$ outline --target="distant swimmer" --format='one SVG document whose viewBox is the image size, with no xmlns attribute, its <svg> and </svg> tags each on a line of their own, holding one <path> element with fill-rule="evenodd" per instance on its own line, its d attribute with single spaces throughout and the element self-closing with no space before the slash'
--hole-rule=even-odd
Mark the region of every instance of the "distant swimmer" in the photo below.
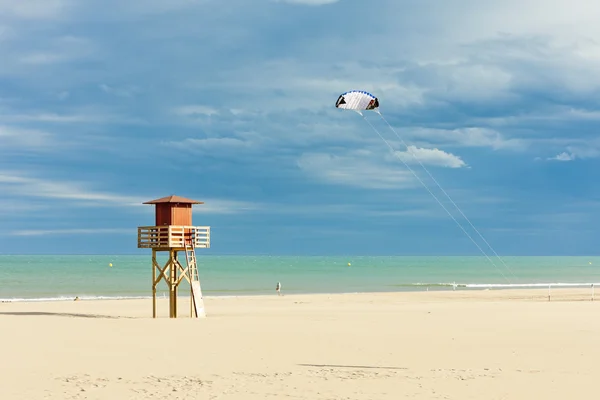
<svg viewBox="0 0 600 400">
<path fill-rule="evenodd" d="M 281 284 L 279 281 L 276 286 L 276 290 L 279 296 L 280 294 L 281 296 Z"/>
</svg>

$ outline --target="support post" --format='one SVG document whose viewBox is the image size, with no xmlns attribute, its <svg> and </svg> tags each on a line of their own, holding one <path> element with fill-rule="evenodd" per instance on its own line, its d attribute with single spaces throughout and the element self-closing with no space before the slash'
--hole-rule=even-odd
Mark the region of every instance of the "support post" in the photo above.
<svg viewBox="0 0 600 400">
<path fill-rule="evenodd" d="M 169 252 L 170 256 L 169 258 L 170 278 L 170 318 L 177 318 L 177 310 L 176 306 L 177 300 L 177 294 L 176 290 L 177 286 L 177 271 L 175 267 L 175 263 L 174 260 L 176 256 L 176 252 L 172 248 Z"/>
<path fill-rule="evenodd" d="M 156 278 L 156 267 L 157 263 L 156 258 L 156 250 L 152 248 L 152 292 L 153 300 L 152 298 L 153 310 L 153 318 L 156 318 L 156 283 L 157 285 Z"/>
</svg>

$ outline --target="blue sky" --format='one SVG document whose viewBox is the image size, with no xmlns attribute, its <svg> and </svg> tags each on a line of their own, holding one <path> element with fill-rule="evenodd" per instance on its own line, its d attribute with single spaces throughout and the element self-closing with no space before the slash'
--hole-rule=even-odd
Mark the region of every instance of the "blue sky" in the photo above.
<svg viewBox="0 0 600 400">
<path fill-rule="evenodd" d="M 204 254 L 482 254 L 398 159 L 404 158 L 486 252 L 491 253 L 415 161 L 376 113 L 367 116 L 398 152 L 396 158 L 359 115 L 333 107 L 339 94 L 353 88 L 377 94 L 383 114 L 445 190 L 500 255 L 599 254 L 600 192 L 600 27 L 594 17 L 600 14 L 600 2 L 556 0 L 550 8 L 543 0 L 376 1 L 160 0 L 0 0 L 0 253 L 145 253 L 136 249 L 137 226 L 153 224 L 153 208 L 140 202 L 174 194 L 206 202 L 194 210 L 194 224 L 212 226 L 212 248 Z"/>
</svg>

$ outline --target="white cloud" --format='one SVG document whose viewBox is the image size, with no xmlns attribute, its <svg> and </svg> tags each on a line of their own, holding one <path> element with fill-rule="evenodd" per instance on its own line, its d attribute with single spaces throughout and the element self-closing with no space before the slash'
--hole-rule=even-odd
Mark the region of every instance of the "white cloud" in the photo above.
<svg viewBox="0 0 600 400">
<path fill-rule="evenodd" d="M 415 183 L 413 176 L 409 171 L 402 170 L 402 165 L 390 166 L 376 162 L 375 160 L 364 157 L 361 153 L 355 152 L 345 156 L 338 156 L 322 153 L 306 153 L 301 155 L 297 162 L 297 164 L 302 170 L 315 179 L 326 182 L 353 186 L 365 188 L 382 189 L 394 189 L 414 187 Z"/>
<path fill-rule="evenodd" d="M 174 113 L 181 116 L 199 116 L 197 115 L 206 116 L 210 116 L 219 114 L 218 110 L 213 107 L 202 105 L 186 105 L 184 106 L 180 106 L 173 109 Z"/>
<path fill-rule="evenodd" d="M 424 165 L 443 166 L 441 167 L 458 168 L 467 167 L 467 164 L 459 157 L 453 154 L 445 152 L 436 148 L 433 149 L 419 148 L 415 146 L 408 146 L 408 151 L 396 151 L 395 155 L 407 164 L 412 164 L 420 162 Z"/>
<path fill-rule="evenodd" d="M 548 124 L 554 122 L 571 121 L 569 122 L 588 121 L 600 121 L 600 112 L 587 110 L 571 106 L 553 106 L 550 110 L 546 108 L 534 109 L 523 112 L 513 115 L 505 115 L 497 117 L 488 116 L 484 117 L 475 117 L 468 120 L 473 124 L 485 124 L 485 125 L 505 128 L 524 126 L 534 126 L 538 124 Z M 511 148 L 527 147 L 531 142 L 526 139 L 501 139 L 502 147 L 508 147 L 505 145 L 509 144 Z M 580 139 L 567 136 L 563 138 L 552 138 L 552 140 L 575 141 Z"/>
<path fill-rule="evenodd" d="M 137 88 L 129 86 L 122 88 L 117 88 L 103 83 L 99 85 L 99 87 L 102 91 L 108 94 L 111 94 L 120 97 L 131 97 L 135 95 L 138 91 Z"/>
<path fill-rule="evenodd" d="M 366 202 L 358 202 L 354 199 L 350 199 L 347 203 L 342 202 L 334 203 L 322 203 L 318 202 L 310 204 L 305 203 L 301 204 L 293 204 L 279 203 L 265 204 L 262 209 L 270 214 L 301 215 L 305 215 L 313 218 L 316 216 L 332 217 L 348 216 L 356 219 L 358 215 L 365 217 L 439 217 L 441 214 L 435 204 L 431 203 L 431 208 L 422 208 L 423 196 L 420 195 L 416 198 L 408 201 L 416 204 L 411 208 L 403 208 L 406 204 L 390 204 L 388 201 L 377 198 L 376 200 L 371 199 Z M 392 209 L 388 209 L 391 205 Z"/>
<path fill-rule="evenodd" d="M 238 138 L 226 137 L 218 138 L 195 139 L 189 138 L 179 142 L 166 142 L 167 145 L 183 150 L 194 152 L 214 154 L 216 153 L 220 154 L 224 151 L 228 152 L 233 151 L 237 151 L 250 149 L 254 146 L 252 143 Z"/>
<path fill-rule="evenodd" d="M 29 47 L 27 52 L 19 52 L 13 57 L 18 63 L 12 66 L 17 69 L 27 67 L 34 67 L 39 66 L 42 68 L 47 68 L 51 64 L 73 61 L 80 59 L 91 59 L 97 56 L 97 51 L 95 43 L 83 37 L 77 37 L 67 36 L 52 37 L 39 39 L 39 44 Z M 27 69 L 25 73 L 31 73 L 31 69 Z"/>
<path fill-rule="evenodd" d="M 598 214 L 592 210 L 586 209 L 581 209 L 577 211 L 565 211 L 558 209 L 550 213 L 538 213 L 532 214 L 527 217 L 528 220 L 556 227 L 556 225 L 579 225 L 587 221 L 593 220 Z"/>
<path fill-rule="evenodd" d="M 600 121 L 600 111 L 593 111 L 585 110 L 574 108 L 569 108 L 569 109 L 559 114 L 557 117 L 562 119 L 571 118 L 577 120 L 585 120 Z"/>
<path fill-rule="evenodd" d="M 54 113 L 37 113 L 35 114 L 23 114 L 7 115 L 3 115 L 4 119 L 21 122 L 21 121 L 28 122 L 26 121 L 37 122 L 49 122 L 66 123 L 81 122 L 86 123 L 93 122 L 97 122 L 103 118 L 98 116 L 92 115 L 61 115 Z"/>
<path fill-rule="evenodd" d="M 570 154 L 566 152 L 563 152 L 553 157 L 548 158 L 548 160 L 566 161 L 570 161 L 575 159 L 574 155 Z"/>
<path fill-rule="evenodd" d="M 33 122 L 52 123 L 75 124 L 79 123 L 88 124 L 94 123 L 99 124 L 105 124 L 114 123 L 138 125 L 144 125 L 148 122 L 138 118 L 125 115 L 111 114 L 110 113 L 104 114 L 92 111 L 87 111 L 65 114 L 61 114 L 53 112 L 43 112 L 25 113 L 0 113 L 0 117 L 5 121 L 18 122 Z"/>
<path fill-rule="evenodd" d="M 34 20 L 55 18 L 61 15 L 70 5 L 71 1 L 67 0 L 0 0 L 0 15 L 26 19 L 34 19 Z"/>
<path fill-rule="evenodd" d="M 522 139 L 506 138 L 499 132 L 493 129 L 477 127 L 465 127 L 467 128 L 447 129 L 417 128 L 408 130 L 409 134 L 416 140 L 425 139 L 431 142 L 449 145 L 456 145 L 464 147 L 490 147 L 494 149 L 499 149 L 522 150 L 529 146 L 529 141 Z"/>
<path fill-rule="evenodd" d="M 20 215 L 25 214 L 30 216 L 34 214 L 35 212 L 43 210 L 47 210 L 49 204 L 46 204 L 41 201 L 36 201 L 26 200 L 22 198 L 13 198 L 13 199 L 4 197 L 6 198 L 0 199 L 0 214 L 3 218 L 8 219 L 12 217 L 20 218 Z"/>
<path fill-rule="evenodd" d="M 176 149 L 195 154 L 201 154 L 218 155 L 222 157 L 229 156 L 238 159 L 247 155 L 254 155 L 252 156 L 262 155 L 267 150 L 268 141 L 266 137 L 256 132 L 234 132 L 236 136 L 230 137 L 187 138 L 182 140 L 176 140 L 162 141 L 160 144 Z"/>
<path fill-rule="evenodd" d="M 455 68 L 449 68 L 450 75 L 446 81 L 447 88 L 446 95 L 450 95 L 455 98 L 468 98 L 471 100 L 493 100 L 498 101 L 500 97 L 505 97 L 512 81 L 512 75 L 500 67 L 492 65 L 483 65 L 469 62 Z"/>
<path fill-rule="evenodd" d="M 256 203 L 243 201 L 222 199 L 204 198 L 199 199 L 205 203 L 205 204 L 195 206 L 193 210 L 194 213 L 207 214 L 236 214 L 244 212 L 261 210 L 265 207 Z"/>
<path fill-rule="evenodd" d="M 154 15 L 164 15 L 169 13 L 184 12 L 192 12 L 202 6 L 212 3 L 216 3 L 216 0 L 171 0 L 167 1 L 159 0 L 131 0 L 127 1 L 115 0 L 92 0 L 92 4 L 80 7 L 78 17 L 88 20 L 112 21 L 117 20 L 133 20 Z"/>
<path fill-rule="evenodd" d="M 19 61 L 25 64 L 32 64 L 37 65 L 50 64 L 54 63 L 59 62 L 65 59 L 64 56 L 56 53 L 36 52 L 33 53 L 29 53 L 21 57 L 20 57 Z"/>
<path fill-rule="evenodd" d="M 45 179 L 29 176 L 27 174 L 8 171 L 0 172 L 0 192 L 5 196 L 12 196 L 22 202 L 24 198 L 57 199 L 70 201 L 77 205 L 98 207 L 105 206 L 126 206 L 137 207 L 141 210 L 152 210 L 149 206 L 142 203 L 151 200 L 151 196 L 134 196 L 110 192 L 99 191 L 77 182 Z M 205 203 L 194 208 L 194 213 L 231 214 L 260 209 L 260 205 L 249 202 L 226 199 L 210 198 L 198 199 Z"/>
<path fill-rule="evenodd" d="M 226 33 L 203 24 L 199 14 L 191 14 L 198 2 L 179 0 L 169 2 L 132 0 L 128 2 L 88 2 L 91 11 L 101 7 L 99 19 L 114 18 L 107 15 L 126 13 L 125 19 L 149 13 L 169 11 L 172 26 L 187 25 L 187 29 L 177 30 L 178 41 L 157 41 L 152 53 L 143 53 L 132 59 L 122 58 L 126 51 L 148 45 L 147 37 L 135 23 L 116 27 L 130 30 L 126 42 L 116 43 L 113 35 L 98 35 L 96 31 L 88 31 L 90 41 L 74 40 L 53 41 L 50 36 L 60 34 L 61 24 L 53 24 L 51 32 L 41 25 L 33 32 L 15 24 L 17 34 L 30 37 L 22 43 L 41 43 L 16 49 L 13 59 L 30 62 L 24 69 L 31 78 L 23 87 L 36 87 L 39 94 L 67 90 L 77 103 L 86 96 L 86 88 L 99 86 L 104 92 L 126 95 L 129 88 L 123 81 L 142 88 L 148 72 L 154 73 L 143 97 L 122 116 L 94 111 L 93 104 L 84 112 L 49 108 L 39 111 L 23 108 L 7 117 L 9 121 L 44 123 L 103 123 L 133 119 L 137 110 L 147 110 L 154 115 L 168 114 L 168 124 L 178 117 L 200 124 L 214 123 L 215 129 L 201 134 L 214 137 L 196 137 L 180 142 L 179 147 L 206 153 L 225 151 L 242 153 L 281 144 L 303 151 L 316 143 L 352 145 L 373 139 L 355 115 L 341 115 L 332 107 L 337 93 L 353 88 L 367 89 L 379 95 L 384 113 L 402 112 L 404 119 L 426 126 L 430 123 L 408 109 L 426 110 L 432 120 L 439 114 L 436 106 L 445 101 L 452 109 L 442 111 L 440 119 L 459 117 L 462 125 L 471 111 L 461 108 L 466 102 L 479 99 L 503 103 L 493 112 L 502 116 L 513 91 L 523 82 L 554 91 L 554 86 L 537 86 L 541 82 L 561 82 L 554 77 L 566 79 L 564 88 L 585 94 L 594 89 L 596 79 L 600 50 L 590 39 L 598 29 L 585 31 L 573 22 L 583 19 L 592 29 L 590 13 L 600 9 L 590 2 L 585 11 L 560 1 L 542 14 L 533 13 L 514 18 L 513 0 L 507 5 L 487 0 L 473 1 L 460 0 L 454 5 L 443 4 L 433 12 L 422 3 L 407 8 L 404 1 L 389 1 L 360 11 L 366 19 L 379 21 L 376 29 L 344 34 L 326 24 L 311 29 L 308 39 L 301 31 L 289 31 L 281 25 L 269 27 L 270 12 L 288 7 L 270 7 L 268 13 L 254 5 L 242 10 L 243 21 L 215 2 L 215 20 Z M 402 128 L 410 134 L 423 162 L 457 168 L 466 163 L 458 157 L 438 149 L 459 154 L 453 146 L 519 150 L 532 147 L 531 141 L 513 136 L 509 130 L 484 128 L 485 123 L 472 127 L 452 129 Z M 94 12 L 63 7 L 76 2 L 0 0 L 0 14 L 34 18 L 50 17 L 69 14 L 75 21 L 79 12 L 91 19 Z M 354 171 L 356 164 L 365 163 L 364 168 L 386 169 L 386 165 L 361 159 L 352 162 L 309 153 L 303 159 L 306 172 L 311 169 L 308 163 L 333 163 L 338 170 L 331 179 L 342 181 L 365 173 L 365 169 Z M 103 64 L 90 63 L 70 74 L 56 71 L 73 65 L 48 64 L 34 70 L 32 64 L 74 60 L 93 54 Z M 216 51 L 207 46 L 193 54 L 198 36 L 185 36 L 197 25 L 214 34 Z M 557 43 L 559 24 L 573 25 L 574 34 L 587 35 L 588 39 L 564 36 L 573 43 Z M 274 31 L 287 38 L 285 47 L 269 51 L 265 33 Z M 172 31 L 159 28 L 163 22 L 148 17 L 143 31 Z M 224 48 L 220 38 L 236 35 L 245 33 L 244 40 Z M 404 177 L 382 174 L 381 186 L 401 182 Z M 542 5 L 541 1 L 526 1 L 518 7 L 531 11 Z M 352 17 L 353 7 L 338 7 L 340 18 Z M 598 118 L 594 111 L 572 113 L 587 119 Z M 40 38 L 47 34 L 50 45 L 30 39 L 32 34 Z M 422 24 L 419 35 L 408 35 L 416 24 Z M 196 79 L 206 83 L 191 88 L 186 82 Z M 171 139 L 176 140 L 182 136 L 173 128 Z M 577 152 L 567 152 L 560 157 L 574 158 Z M 243 136 L 245 130 L 254 130 L 254 136 Z M 89 44 L 94 46 L 90 53 L 83 52 Z M 542 154 L 546 156 L 559 152 L 553 149 Z M 394 168 L 403 169 L 403 165 L 393 162 Z M 526 109 L 534 101 L 520 104 Z M 15 141 L 14 135 L 0 139 Z M 233 119 L 226 109 L 238 114 Z M 98 76 L 81 78 L 85 73 Z M 327 1 L 303 1 L 315 4 Z M 216 137 L 224 131 L 228 137 Z M 259 21 L 262 29 L 254 29 Z"/>
<path fill-rule="evenodd" d="M 390 210 L 383 211 L 379 210 L 365 210 L 359 211 L 364 215 L 376 217 L 388 217 L 392 218 L 401 217 L 417 217 L 421 218 L 428 217 L 428 218 L 437 217 L 448 218 L 447 214 L 441 208 L 437 207 L 433 207 L 430 209 L 412 209 Z"/>
<path fill-rule="evenodd" d="M 138 197 L 122 195 L 108 192 L 100 192 L 87 188 L 83 185 L 72 182 L 53 180 L 33 177 L 23 173 L 18 173 L 6 171 L 0 171 L 0 188 L 2 193 L 17 196 L 70 200 L 92 205 L 100 205 L 105 204 L 112 205 L 116 204 L 121 205 L 136 206 L 147 200 Z"/>
<path fill-rule="evenodd" d="M 20 149 L 26 148 L 29 149 L 35 148 L 42 149 L 48 148 L 51 135 L 44 131 L 33 129 L 26 129 L 0 125 L 0 148 L 6 150 L 10 145 Z"/>
<path fill-rule="evenodd" d="M 168 1 L 156 0 L 130 0 L 126 2 L 115 0 L 88 1 L 82 2 L 75 0 L 0 0 L 0 16 L 16 18 L 26 20 L 65 20 L 69 17 L 83 21 L 98 20 L 120 20 L 125 19 L 130 20 L 136 17 L 143 17 L 149 15 L 188 9 L 213 2 L 213 0 L 172 0 Z"/>
<path fill-rule="evenodd" d="M 563 161 L 572 161 L 576 159 L 583 159 L 594 158 L 600 156 L 600 150 L 596 148 L 592 147 L 586 147 L 588 148 L 581 147 L 567 146 L 567 151 L 560 153 L 553 157 L 548 158 L 548 160 Z"/>
<path fill-rule="evenodd" d="M 335 67 L 323 68 L 326 56 L 313 54 L 314 50 L 305 55 L 304 50 L 300 48 L 294 57 L 284 57 L 265 60 L 259 68 L 253 63 L 244 64 L 234 68 L 225 68 L 219 72 L 219 80 L 195 79 L 189 83 L 190 88 L 205 91 L 219 90 L 234 94 L 227 97 L 227 103 L 224 107 L 245 110 L 261 114 L 285 112 L 294 112 L 300 110 L 310 111 L 316 113 L 325 111 L 338 112 L 333 106 L 339 94 L 350 89 L 367 90 L 380 96 L 384 109 L 400 108 L 422 103 L 426 89 L 410 82 L 399 82 L 398 75 L 402 68 L 394 65 L 388 66 L 360 62 L 362 57 L 351 57 L 338 67 L 334 64 L 339 61 L 331 61 Z M 330 49 L 323 49 L 327 54 Z"/>
<path fill-rule="evenodd" d="M 511 74 L 510 84 L 507 88 L 516 93 L 529 90 L 541 90 L 551 88 L 559 88 L 574 94 L 591 94 L 600 87 L 600 80 L 595 72 L 600 65 L 600 61 L 588 55 L 597 52 L 599 45 L 595 43 L 591 44 L 587 39 L 580 37 L 572 38 L 570 42 L 562 40 L 559 36 L 545 35 L 531 37 L 512 35 L 501 38 L 487 40 L 473 45 L 470 61 L 495 66 Z M 581 47 L 587 48 L 582 52 Z"/>
</svg>

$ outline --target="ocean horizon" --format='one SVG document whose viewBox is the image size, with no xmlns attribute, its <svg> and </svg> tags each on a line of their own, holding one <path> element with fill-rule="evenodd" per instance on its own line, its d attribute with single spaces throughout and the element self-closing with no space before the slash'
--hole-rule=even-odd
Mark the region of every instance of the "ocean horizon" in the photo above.
<svg viewBox="0 0 600 400">
<path fill-rule="evenodd" d="M 439 290 L 472 290 L 488 288 L 503 288 L 592 285 L 600 283 L 600 256 L 508 256 L 491 259 L 495 266 L 483 256 L 284 256 L 204 255 L 197 251 L 199 273 L 204 296 L 234 296 L 274 294 L 276 282 L 281 282 L 283 294 L 379 292 Z M 106 255 L 0 255 L 0 301 L 51 301 L 79 299 L 118 299 L 151 297 L 152 268 L 150 255 Z M 157 295 L 161 297 L 169 294 L 164 280 L 158 285 Z M 186 296 L 188 286 L 184 283 L 179 295 Z M 159 263 L 164 264 L 166 256 L 159 257 Z M 185 255 L 181 254 L 182 263 L 185 264 Z"/>
</svg>

